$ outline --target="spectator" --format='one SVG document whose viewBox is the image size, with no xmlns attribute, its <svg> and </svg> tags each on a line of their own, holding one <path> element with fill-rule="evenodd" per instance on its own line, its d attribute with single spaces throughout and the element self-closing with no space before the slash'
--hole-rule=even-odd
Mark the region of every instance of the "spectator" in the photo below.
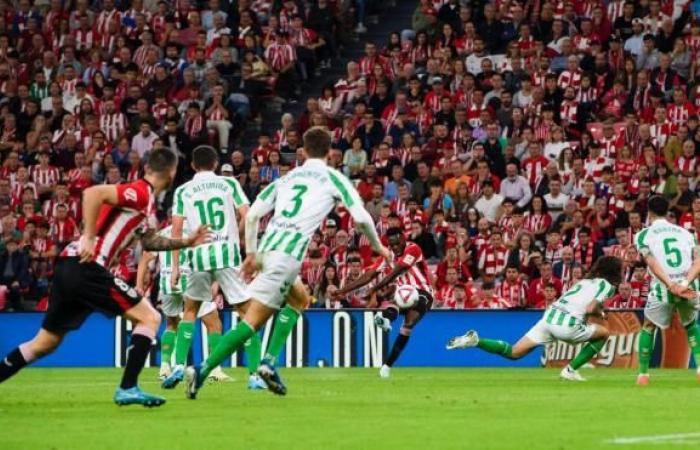
<svg viewBox="0 0 700 450">
<path fill-rule="evenodd" d="M 22 311 L 25 309 L 22 303 L 22 293 L 30 286 L 29 257 L 25 251 L 21 249 L 17 240 L 11 238 L 5 241 L 5 247 L 0 256 L 0 267 L 2 271 L 0 278 L 0 285 L 6 290 L 9 303 L 7 310 Z"/>
<path fill-rule="evenodd" d="M 495 223 L 499 209 L 503 201 L 503 197 L 500 195 L 495 193 L 493 183 L 489 180 L 487 180 L 482 183 L 483 194 L 475 204 L 475 207 L 479 213 L 485 217 L 490 223 Z"/>
</svg>

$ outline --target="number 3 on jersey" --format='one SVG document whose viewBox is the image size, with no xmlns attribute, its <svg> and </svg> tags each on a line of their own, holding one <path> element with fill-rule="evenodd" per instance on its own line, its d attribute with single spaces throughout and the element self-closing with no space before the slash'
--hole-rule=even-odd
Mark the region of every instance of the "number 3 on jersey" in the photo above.
<svg viewBox="0 0 700 450">
<path fill-rule="evenodd" d="M 222 229 L 225 224 L 225 217 L 223 209 L 224 201 L 218 197 L 213 197 L 206 203 L 206 207 L 204 201 L 200 200 L 195 201 L 194 204 L 197 209 L 202 224 L 207 224 L 211 227 L 212 231 L 217 231 Z"/>
<path fill-rule="evenodd" d="M 297 193 L 291 200 L 292 204 L 289 209 L 286 209 L 281 212 L 282 215 L 287 218 L 291 218 L 297 215 L 301 208 L 302 204 L 302 198 L 304 194 L 308 191 L 308 186 L 304 185 L 295 185 L 291 187 Z"/>
</svg>

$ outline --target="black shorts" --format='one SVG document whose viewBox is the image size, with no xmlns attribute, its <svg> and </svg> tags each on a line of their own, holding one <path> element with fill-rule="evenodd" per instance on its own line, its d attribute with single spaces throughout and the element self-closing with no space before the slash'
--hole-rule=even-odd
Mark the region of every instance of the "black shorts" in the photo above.
<svg viewBox="0 0 700 450">
<path fill-rule="evenodd" d="M 78 329 L 92 312 L 96 311 L 112 317 L 122 314 L 140 302 L 141 298 L 134 289 L 121 279 L 117 278 L 102 266 L 94 262 L 81 264 L 78 257 L 66 257 L 57 259 L 49 301 L 49 307 L 41 327 L 49 331 L 61 334 L 69 331 Z"/>
</svg>

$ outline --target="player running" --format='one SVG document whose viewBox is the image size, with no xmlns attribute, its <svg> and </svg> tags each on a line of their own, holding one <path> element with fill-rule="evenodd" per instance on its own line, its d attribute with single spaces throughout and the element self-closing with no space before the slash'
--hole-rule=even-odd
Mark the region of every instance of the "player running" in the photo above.
<svg viewBox="0 0 700 450">
<path fill-rule="evenodd" d="M 406 242 L 402 229 L 396 228 L 390 228 L 387 232 L 388 243 L 393 253 L 393 260 L 390 265 L 386 260 L 380 259 L 364 273 L 360 278 L 337 290 L 332 294 L 333 300 L 339 300 L 352 291 L 359 289 L 373 281 L 378 277 L 383 277 L 365 294 L 370 298 L 376 294 L 377 303 L 382 307 L 382 311 L 375 314 L 374 319 L 376 325 L 386 331 L 391 331 L 391 322 L 397 319 L 400 313 L 404 315 L 404 322 L 388 356 L 380 369 L 380 377 L 388 379 L 392 367 L 408 343 L 412 330 L 432 306 L 433 298 L 430 273 L 420 247 L 412 242 Z M 393 297 L 394 287 L 402 285 L 415 286 L 419 294 L 419 301 L 410 308 L 400 311 L 397 305 L 391 301 Z"/>
<path fill-rule="evenodd" d="M 138 264 L 136 287 L 138 292 L 142 293 L 146 290 L 149 263 L 158 261 L 159 270 L 159 280 L 158 299 L 163 313 L 166 319 L 166 326 L 160 338 L 161 344 L 161 362 L 159 376 L 161 382 L 171 374 L 172 355 L 175 348 L 176 333 L 184 303 L 183 295 L 190 272 L 188 251 L 179 252 L 180 280 L 178 286 L 172 286 L 171 282 L 172 264 L 172 251 L 167 250 L 159 252 L 144 252 Z M 201 319 L 207 329 L 207 342 L 210 353 L 217 344 L 222 334 L 222 324 L 218 314 L 218 309 L 215 302 L 203 302 L 196 317 Z M 209 379 L 213 381 L 228 381 L 233 380 L 218 367 L 210 373 Z M 158 232 L 162 237 L 171 238 L 171 225 Z M 188 358 L 186 354 L 177 356 L 180 360 Z"/>
<path fill-rule="evenodd" d="M 237 179 L 216 175 L 215 171 L 219 162 L 218 154 L 212 147 L 204 145 L 195 148 L 192 153 L 192 166 L 196 173 L 192 179 L 175 190 L 172 220 L 172 233 L 175 238 L 181 237 L 185 220 L 190 227 L 207 224 L 213 236 L 212 241 L 192 249 L 189 261 L 192 270 L 187 281 L 184 294 L 185 300 L 183 318 L 178 324 L 175 348 L 176 364 L 171 373 L 161 384 L 164 389 L 173 389 L 184 377 L 184 371 L 194 332 L 194 322 L 203 302 L 212 302 L 212 284 L 217 281 L 227 302 L 236 307 L 245 300 L 245 285 L 241 278 L 239 269 L 241 262 L 238 226 L 235 213 L 244 221 L 249 208 L 249 202 Z M 249 362 L 255 365 L 255 370 L 260 359 L 261 347 L 260 337 L 254 333 L 246 349 Z M 171 281 L 172 286 L 180 286 L 179 252 L 173 251 Z M 248 381 L 251 388 L 263 387 L 252 374 Z M 212 349 L 218 345 L 221 337 L 220 332 L 212 345 Z M 217 316 L 217 329 L 221 330 L 221 323 Z"/>
<path fill-rule="evenodd" d="M 176 172 L 177 156 L 167 148 L 152 151 L 145 168 L 145 177 L 129 184 L 94 186 L 83 191 L 83 235 L 67 246 L 57 260 L 48 309 L 41 328 L 33 339 L 22 344 L 7 355 L 0 364 L 0 382 L 4 381 L 35 360 L 54 351 L 68 332 L 78 329 L 94 310 L 110 316 L 120 315 L 132 321 L 133 329 L 123 377 L 113 399 L 119 405 L 140 404 L 149 407 L 165 404 L 164 398 L 143 392 L 137 385 L 138 377 L 143 367 L 160 324 L 160 316 L 147 299 L 142 299 L 133 288 L 111 274 L 108 269 L 135 237 L 140 237 L 144 250 L 155 251 L 186 248 L 208 241 L 208 228 L 202 227 L 185 239 L 167 239 L 158 235 L 147 223 L 155 218 L 156 195 L 169 188 Z"/>
<path fill-rule="evenodd" d="M 670 326 L 674 311 L 678 311 L 682 325 L 685 327 L 689 344 L 698 369 L 697 376 L 700 381 L 700 330 L 696 322 L 698 317 L 696 296 L 698 288 L 697 276 L 700 271 L 700 251 L 696 237 L 685 229 L 669 222 L 665 218 L 669 208 L 668 200 L 660 196 L 652 196 L 648 202 L 648 218 L 651 224 L 636 234 L 634 239 L 635 245 L 647 264 L 649 271 L 653 276 L 644 312 L 644 320 L 640 334 L 638 348 L 639 365 L 637 385 L 648 385 L 650 376 L 648 370 L 654 343 L 656 328 L 666 329 Z"/>
<path fill-rule="evenodd" d="M 543 317 L 513 346 L 504 341 L 480 338 L 475 330 L 470 330 L 465 335 L 452 338 L 447 345 L 448 350 L 474 347 L 515 360 L 524 357 L 537 347 L 558 340 L 573 344 L 586 343 L 579 353 L 560 373 L 561 379 L 573 381 L 586 381 L 577 370 L 589 361 L 601 350 L 610 334 L 609 330 L 603 325 L 588 323 L 588 317 L 605 317 L 603 305 L 605 300 L 611 297 L 621 281 L 622 262 L 619 258 L 611 256 L 603 256 L 596 261 L 585 278 L 575 284 L 545 310 Z"/>
<path fill-rule="evenodd" d="M 201 366 L 188 368 L 186 372 L 188 398 L 194 399 L 208 373 L 233 353 L 260 328 L 282 304 L 296 281 L 311 238 L 326 217 L 339 202 L 346 207 L 355 221 L 358 228 L 367 235 L 374 250 L 385 256 L 389 255 L 388 250 L 381 245 L 371 217 L 365 209 L 359 195 L 345 176 L 325 163 L 331 140 L 329 133 L 323 128 L 313 127 L 304 134 L 304 150 L 308 158 L 305 163 L 269 185 L 258 197 L 248 213 L 245 230 L 247 256 L 242 269 L 248 276 L 258 269 L 258 274 L 248 287 L 247 303 L 243 307 L 244 313 L 237 326 L 223 337 L 221 343 Z M 270 391 L 280 395 L 286 394 L 286 388 L 273 365 L 264 359 L 257 372 L 265 381 Z M 258 248 L 257 236 L 260 219 L 274 210 L 274 214 L 268 225 Z M 292 295 L 288 300 L 294 301 L 296 296 Z"/>
</svg>

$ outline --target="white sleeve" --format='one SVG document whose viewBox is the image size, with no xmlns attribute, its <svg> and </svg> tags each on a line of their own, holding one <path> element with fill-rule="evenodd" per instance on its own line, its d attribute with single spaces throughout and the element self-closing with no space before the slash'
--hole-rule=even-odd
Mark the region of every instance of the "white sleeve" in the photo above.
<svg viewBox="0 0 700 450">
<path fill-rule="evenodd" d="M 246 216 L 245 233 L 245 244 L 247 253 L 253 253 L 257 252 L 257 239 L 260 219 L 272 211 L 273 211 L 276 197 L 276 182 L 269 185 L 260 193 L 248 212 Z"/>
<path fill-rule="evenodd" d="M 376 231 L 375 224 L 371 216 L 367 211 L 358 193 L 345 176 L 336 171 L 331 170 L 327 173 L 339 197 L 341 202 L 348 210 L 355 222 L 358 229 L 369 238 L 371 245 L 374 250 L 379 250 L 382 246 L 378 235 Z"/>
</svg>

